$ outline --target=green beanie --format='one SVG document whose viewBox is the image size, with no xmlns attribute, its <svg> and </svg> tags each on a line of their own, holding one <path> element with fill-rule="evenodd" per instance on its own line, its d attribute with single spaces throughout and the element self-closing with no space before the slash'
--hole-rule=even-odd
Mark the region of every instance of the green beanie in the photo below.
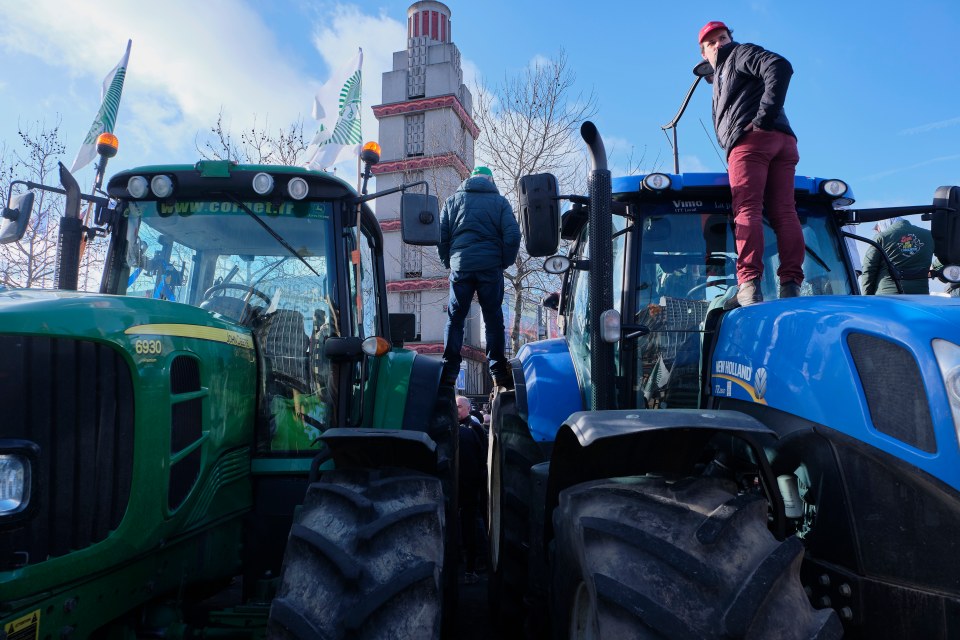
<svg viewBox="0 0 960 640">
<path fill-rule="evenodd" d="M 471 176 L 481 176 L 492 177 L 493 176 L 492 172 L 488 167 L 484 166 L 478 166 L 472 171 Z"/>
</svg>

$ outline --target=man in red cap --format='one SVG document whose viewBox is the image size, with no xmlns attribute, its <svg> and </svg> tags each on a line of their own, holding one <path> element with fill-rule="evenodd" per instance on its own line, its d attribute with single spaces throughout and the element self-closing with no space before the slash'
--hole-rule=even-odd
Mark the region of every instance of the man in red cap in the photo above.
<svg viewBox="0 0 960 640">
<path fill-rule="evenodd" d="M 778 269 L 780 298 L 798 296 L 803 278 L 804 241 L 795 203 L 794 188 L 795 169 L 799 159 L 796 136 L 791 128 L 783 108 L 792 71 L 790 63 L 781 56 L 755 45 L 733 42 L 731 30 L 722 22 L 710 21 L 699 31 L 700 55 L 714 67 L 713 98 L 713 118 L 718 141 L 727 153 L 729 177 L 736 228 L 738 293 L 728 303 L 727 308 L 750 305 L 763 300 L 762 288 L 764 239 L 763 222 L 764 209 L 777 238 L 780 265 Z"/>
</svg>

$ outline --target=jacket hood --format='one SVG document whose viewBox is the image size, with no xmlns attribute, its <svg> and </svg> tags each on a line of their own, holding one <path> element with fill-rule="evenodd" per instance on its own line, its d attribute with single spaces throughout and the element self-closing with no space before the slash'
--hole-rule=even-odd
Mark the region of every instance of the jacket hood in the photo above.
<svg viewBox="0 0 960 640">
<path fill-rule="evenodd" d="M 495 184 L 486 178 L 478 176 L 470 177 L 463 181 L 457 190 L 459 191 L 484 192 L 499 193 L 499 192 Z"/>
</svg>

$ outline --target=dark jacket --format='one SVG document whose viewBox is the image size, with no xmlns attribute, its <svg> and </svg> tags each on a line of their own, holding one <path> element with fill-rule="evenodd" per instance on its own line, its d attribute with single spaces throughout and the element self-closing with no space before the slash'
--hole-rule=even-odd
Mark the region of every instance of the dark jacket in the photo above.
<svg viewBox="0 0 960 640">
<path fill-rule="evenodd" d="M 900 274 L 903 291 L 907 294 L 929 294 L 929 282 L 928 273 L 933 260 L 933 240 L 930 230 L 916 226 L 904 219 L 896 221 L 873 239 L 881 246 Z M 863 260 L 861 282 L 862 291 L 865 295 L 882 294 L 897 294 L 897 289 L 886 262 L 876 249 L 871 246 L 867 250 Z"/>
<path fill-rule="evenodd" d="M 719 48 L 713 86 L 713 116 L 718 142 L 728 154 L 745 132 L 745 128 L 750 124 L 756 129 L 781 131 L 795 137 L 784 111 L 784 105 L 789 84 L 793 71 L 789 62 L 779 55 L 752 44 L 743 44 L 732 42 Z"/>
<path fill-rule="evenodd" d="M 471 177 L 464 181 L 453 195 L 444 202 L 440 217 L 441 241 L 438 248 L 439 257 L 444 266 L 455 271 L 480 271 L 490 269 L 505 269 L 514 263 L 520 247 L 520 230 L 510 204 L 499 192 L 494 184 L 484 177 Z"/>
</svg>

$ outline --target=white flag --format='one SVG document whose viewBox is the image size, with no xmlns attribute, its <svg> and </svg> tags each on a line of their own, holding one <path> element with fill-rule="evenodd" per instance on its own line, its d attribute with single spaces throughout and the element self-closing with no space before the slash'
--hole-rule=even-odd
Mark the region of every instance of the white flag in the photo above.
<svg viewBox="0 0 960 640">
<path fill-rule="evenodd" d="M 132 40 L 128 40 L 126 51 L 118 65 L 108 73 L 103 82 L 101 93 L 101 107 L 71 167 L 70 172 L 74 173 L 88 164 L 97 156 L 96 143 L 98 136 L 104 132 L 113 133 L 117 117 L 120 100 L 129 59 Z"/>
<path fill-rule="evenodd" d="M 661 354 L 654 366 L 643 389 L 645 398 L 649 403 L 654 399 L 661 397 L 661 393 L 668 383 L 670 376 L 670 372 L 665 364 Z"/>
<path fill-rule="evenodd" d="M 335 164 L 340 156 L 345 153 L 358 155 L 362 141 L 361 120 L 361 84 L 362 49 L 358 49 L 358 54 L 353 60 L 330 78 L 316 94 L 313 109 L 313 117 L 321 122 L 319 129 L 304 154 L 304 167 L 313 170 L 323 170 Z"/>
</svg>

